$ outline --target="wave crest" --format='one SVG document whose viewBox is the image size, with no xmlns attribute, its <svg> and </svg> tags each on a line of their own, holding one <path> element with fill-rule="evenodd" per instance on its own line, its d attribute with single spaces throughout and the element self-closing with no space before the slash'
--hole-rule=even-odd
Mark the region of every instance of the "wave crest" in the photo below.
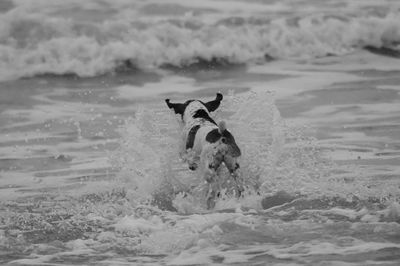
<svg viewBox="0 0 400 266">
<path fill-rule="evenodd" d="M 193 16 L 175 19 L 154 20 L 150 18 L 129 19 L 125 16 L 121 17 L 116 16 L 102 22 L 79 21 L 40 14 L 30 14 L 26 11 L 14 10 L 0 16 L 1 27 L 0 36 L 0 65 L 1 79 L 16 78 L 46 73 L 61 74 L 75 74 L 82 77 L 94 76 L 115 70 L 127 63 L 138 69 L 158 68 L 167 65 L 180 67 L 190 65 L 199 61 L 219 60 L 231 64 L 238 64 L 265 61 L 265 58 L 310 58 L 344 54 L 362 47 L 397 47 L 400 41 L 400 13 L 389 13 L 384 16 L 361 15 L 343 16 L 312 15 L 303 17 L 272 20 L 249 18 L 222 18 L 215 23 L 209 23 Z"/>
</svg>

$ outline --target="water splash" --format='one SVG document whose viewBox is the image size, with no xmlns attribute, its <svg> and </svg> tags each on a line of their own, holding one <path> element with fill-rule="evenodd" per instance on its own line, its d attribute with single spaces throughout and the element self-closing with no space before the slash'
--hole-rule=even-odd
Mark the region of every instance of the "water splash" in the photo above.
<svg viewBox="0 0 400 266">
<path fill-rule="evenodd" d="M 222 193 L 216 204 L 216 210 L 244 208 L 261 209 L 270 204 L 264 204 L 266 199 L 277 200 L 270 196 L 280 197 L 282 191 L 290 195 L 287 200 L 302 197 L 311 199 L 332 198 L 338 197 L 350 201 L 375 199 L 391 202 L 396 201 L 398 194 L 392 188 L 374 187 L 366 180 L 362 179 L 362 171 L 355 166 L 347 169 L 326 158 L 320 149 L 317 139 L 307 136 L 307 126 L 290 126 L 281 117 L 272 92 L 252 93 L 237 95 L 230 93 L 225 97 L 219 110 L 215 114 L 215 120 L 226 120 L 228 127 L 234 135 L 243 153 L 240 163 L 240 179 L 245 189 L 242 198 L 236 199 L 234 191 L 234 185 L 228 172 L 223 166 L 219 170 L 218 184 Z M 152 112 L 139 107 L 134 118 L 128 119 L 122 129 L 121 148 L 113 157 L 113 165 L 119 169 L 118 182 L 122 183 L 135 202 L 155 204 L 162 209 L 177 210 L 181 213 L 196 213 L 205 211 L 204 201 L 207 190 L 207 183 L 202 179 L 201 170 L 189 171 L 186 164 L 180 155 L 184 154 L 184 140 L 181 133 L 182 125 L 179 117 L 155 106 Z"/>
<path fill-rule="evenodd" d="M 125 125 L 121 130 L 121 142 L 120 148 L 116 153 L 111 156 L 112 165 L 119 170 L 118 182 L 120 182 L 130 191 L 135 192 L 131 195 L 139 202 L 148 201 L 152 199 L 152 195 L 165 183 L 165 173 L 169 171 L 167 161 L 167 156 L 170 146 L 167 142 L 164 142 L 165 138 L 161 133 L 161 128 L 163 124 L 157 124 L 154 120 L 157 116 L 153 116 L 142 108 L 138 108 L 135 115 L 135 118 L 131 118 L 125 121 Z"/>
</svg>

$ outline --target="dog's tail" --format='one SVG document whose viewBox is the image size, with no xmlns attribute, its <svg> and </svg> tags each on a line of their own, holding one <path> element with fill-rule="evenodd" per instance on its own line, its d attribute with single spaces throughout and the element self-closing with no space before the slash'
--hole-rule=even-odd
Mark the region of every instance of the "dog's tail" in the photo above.
<svg viewBox="0 0 400 266">
<path fill-rule="evenodd" d="M 226 127 L 226 123 L 225 121 L 221 121 L 218 123 L 219 133 L 221 134 L 227 129 Z"/>
</svg>

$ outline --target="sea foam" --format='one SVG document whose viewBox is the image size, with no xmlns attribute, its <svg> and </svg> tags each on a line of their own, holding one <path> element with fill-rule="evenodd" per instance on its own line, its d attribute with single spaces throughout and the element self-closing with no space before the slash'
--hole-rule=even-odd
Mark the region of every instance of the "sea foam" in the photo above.
<svg viewBox="0 0 400 266">
<path fill-rule="evenodd" d="M 46 5 L 47 9 L 18 6 L 0 15 L 0 79 L 10 79 L 49 73 L 61 75 L 66 74 L 73 74 L 83 77 L 99 75 L 125 68 L 153 69 L 168 66 L 183 67 L 201 61 L 216 61 L 223 64 L 244 64 L 258 62 L 273 58 L 277 59 L 310 58 L 344 54 L 365 47 L 390 47 L 395 50 L 400 40 L 400 14 L 395 10 L 377 14 L 362 11 L 337 14 L 321 13 L 296 15 L 292 14 L 276 18 L 267 14 L 249 13 L 238 14 L 211 12 L 188 12 L 181 16 L 145 16 L 138 14 L 135 6 L 128 6 L 120 3 L 113 8 L 104 9 L 88 6 L 84 10 L 101 14 L 101 21 L 90 16 L 74 17 L 65 16 L 72 12 L 62 5 Z M 212 20 L 209 13 L 213 14 Z"/>
</svg>

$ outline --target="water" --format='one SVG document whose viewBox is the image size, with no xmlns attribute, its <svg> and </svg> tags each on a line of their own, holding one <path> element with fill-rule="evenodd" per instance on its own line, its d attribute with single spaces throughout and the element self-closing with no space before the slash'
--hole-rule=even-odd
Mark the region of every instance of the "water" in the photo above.
<svg viewBox="0 0 400 266">
<path fill-rule="evenodd" d="M 159 2 L 127 1 L 44 1 L 4 1 L 0 3 L 0 158 L 0 261 L 2 265 L 388 265 L 398 265 L 400 261 L 400 129 L 399 4 L 395 1 L 246 1 L 203 1 L 196 3 L 175 0 Z M 205 208 L 205 184 L 197 172 L 191 172 L 179 156 L 182 145 L 180 119 L 170 112 L 163 101 L 166 97 L 179 101 L 195 98 L 205 100 L 214 98 L 217 91 L 224 93 L 222 105 L 215 115 L 216 120 L 225 120 L 243 153 L 240 172 L 245 189 L 244 196 L 238 199 L 233 195 L 233 185 L 224 169 L 220 174 L 220 185 L 224 190 L 213 211 Z"/>
</svg>

